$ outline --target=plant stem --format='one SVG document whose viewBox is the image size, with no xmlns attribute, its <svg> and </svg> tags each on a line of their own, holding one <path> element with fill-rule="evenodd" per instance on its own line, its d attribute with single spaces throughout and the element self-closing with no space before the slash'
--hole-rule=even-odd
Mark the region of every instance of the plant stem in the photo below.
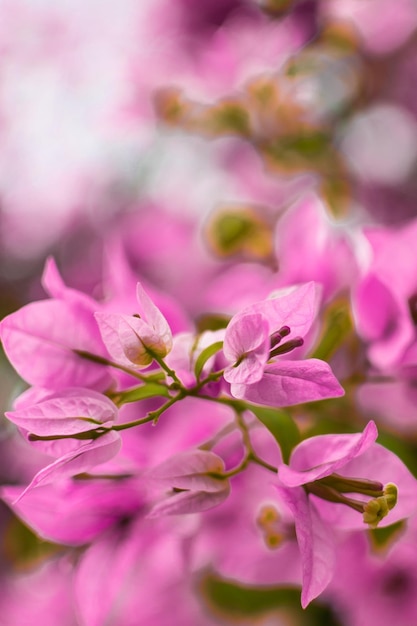
<svg viewBox="0 0 417 626">
<path fill-rule="evenodd" d="M 120 431 L 144 424 L 152 421 L 156 424 L 160 416 L 169 408 L 174 404 L 185 397 L 183 392 L 180 392 L 174 397 L 169 400 L 158 409 L 150 412 L 143 418 L 129 422 L 114 425 L 112 429 L 116 431 Z"/>
<path fill-rule="evenodd" d="M 148 349 L 148 350 L 151 355 L 161 368 L 162 369 L 166 372 L 181 389 L 183 389 L 183 387 L 182 383 L 178 377 L 177 376 L 174 370 L 171 369 L 164 361 L 164 360 L 152 351 Z"/>
<path fill-rule="evenodd" d="M 106 358 L 98 355 L 93 354 L 83 350 L 74 349 L 73 352 L 82 357 L 96 363 L 112 367 L 120 370 L 144 382 L 148 381 L 149 377 L 136 371 L 130 368 L 117 363 Z M 160 384 L 164 384 L 162 381 Z"/>
</svg>

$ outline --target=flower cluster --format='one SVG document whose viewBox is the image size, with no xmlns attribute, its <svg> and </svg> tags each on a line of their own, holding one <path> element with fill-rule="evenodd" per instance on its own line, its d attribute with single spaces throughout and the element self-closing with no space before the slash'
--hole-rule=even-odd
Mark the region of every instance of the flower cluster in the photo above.
<svg viewBox="0 0 417 626">
<path fill-rule="evenodd" d="M 69 545 L 91 544 L 74 570 L 80 610 L 86 623 L 102 623 L 100 615 L 118 610 L 123 624 L 132 610 L 129 599 L 117 610 L 111 600 L 126 592 L 124 579 L 143 575 L 136 571 L 147 540 L 159 551 L 163 533 L 169 543 L 183 533 L 190 544 L 186 567 L 191 575 L 210 566 L 223 576 L 245 581 L 251 564 L 235 555 L 231 572 L 228 563 L 240 543 L 240 525 L 252 524 L 251 558 L 262 575 L 249 575 L 251 583 L 297 584 L 302 587 L 301 602 L 304 607 L 324 591 L 333 579 L 336 550 L 348 531 L 391 525 L 410 516 L 416 508 L 417 483 L 403 463 L 391 452 L 375 443 L 378 430 L 371 420 L 362 433 L 314 435 L 296 445 L 285 444 L 289 427 L 298 432 L 290 413 L 281 425 L 279 409 L 343 396 L 344 391 L 327 362 L 307 356 L 315 342 L 312 332 L 320 306 L 321 294 L 318 283 L 311 282 L 272 292 L 268 297 L 245 307 L 229 319 L 225 328 L 214 331 L 173 333 L 167 318 L 139 283 L 136 288 L 136 311 L 131 315 L 118 312 L 119 299 L 99 303 L 65 286 L 52 259 L 46 265 L 44 283 L 52 297 L 29 304 L 3 319 L 1 326 L 2 343 L 9 360 L 31 387 L 18 397 L 6 417 L 15 424 L 37 453 L 49 457 L 25 487 L 3 487 L 3 498 L 42 538 Z M 103 559 L 111 558 L 123 569 L 106 594 L 108 606 L 96 601 L 85 577 L 96 579 Z M 223 552 L 221 558 L 207 554 L 208 546 L 218 544 Z M 198 517 L 198 533 L 183 520 L 191 516 Z M 233 508 L 227 529 L 218 520 Z M 287 571 L 288 550 L 294 565 Z M 147 546 L 151 562 L 158 559 Z M 257 488 L 249 486 L 256 476 Z M 213 540 L 212 532 L 223 535 Z"/>
<path fill-rule="evenodd" d="M 36 283 L 20 279 L 18 297 L 2 284 L 8 299 L 1 311 L 0 340 L 15 386 L 4 384 L 7 407 L 0 431 L 0 547 L 5 565 L 0 567 L 0 622 L 8 626 L 139 626 L 208 626 L 246 623 L 318 625 L 330 620 L 338 626 L 408 626 L 417 623 L 417 461 L 416 435 L 417 331 L 417 221 L 411 176 L 415 163 L 416 112 L 406 93 L 416 60 L 406 55 L 417 25 L 417 12 L 410 1 L 382 2 L 377 13 L 373 1 L 293 0 L 199 0 L 198 11 L 189 0 L 122 1 L 118 21 L 110 8 L 101 8 L 107 50 L 126 50 L 119 72 L 130 79 L 102 116 L 111 121 L 104 144 L 134 128 L 139 135 L 134 169 L 143 186 L 123 174 L 103 184 L 102 170 L 81 205 L 90 217 L 73 212 L 74 223 L 60 223 L 63 245 L 51 250 L 56 224 L 28 252 L 44 262 L 41 297 Z M 18 241 L 24 230 L 6 209 L 17 195 L 11 181 L 4 194 L 5 212 L 0 215 L 0 237 Z M 81 162 L 62 190 L 62 206 L 74 206 L 79 195 L 70 180 L 93 181 L 92 166 Z M 47 58 L 76 84 L 88 71 L 61 53 Z M 398 71 L 388 104 L 381 99 L 389 92 L 379 65 L 386 56 Z M 63 41 L 80 28 L 56 8 L 55 23 L 61 23 Z M 40 29 L 52 33 L 47 8 L 36 14 Z M 107 210 L 101 220 L 90 208 L 103 201 Z M 128 33 L 147 53 L 125 44 Z M 98 40 L 84 45 L 94 56 Z M 394 135 L 399 149 L 390 149 Z"/>
</svg>

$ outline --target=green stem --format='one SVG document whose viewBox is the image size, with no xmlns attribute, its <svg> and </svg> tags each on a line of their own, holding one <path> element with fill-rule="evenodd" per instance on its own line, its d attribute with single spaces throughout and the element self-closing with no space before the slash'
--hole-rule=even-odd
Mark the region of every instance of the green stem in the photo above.
<svg viewBox="0 0 417 626">
<path fill-rule="evenodd" d="M 134 477 L 135 475 L 130 473 L 120 474 L 89 474 L 88 472 L 84 472 L 73 476 L 73 479 L 78 480 L 124 480 L 129 479 Z"/>
<path fill-rule="evenodd" d="M 236 428 L 236 424 L 234 422 L 230 422 L 224 427 L 215 435 L 204 443 L 199 446 L 199 449 L 204 450 L 210 450 L 222 439 L 233 432 Z"/>
<path fill-rule="evenodd" d="M 320 498 L 328 501 L 347 505 L 360 513 L 364 513 L 364 502 L 351 498 L 349 498 L 340 493 L 334 488 L 321 484 L 317 481 L 315 482 L 307 483 L 303 485 L 305 491 L 315 495 Z"/>
<path fill-rule="evenodd" d="M 184 393 L 182 391 L 174 397 L 169 400 L 158 409 L 150 412 L 143 418 L 129 422 L 114 425 L 112 429 L 116 431 L 120 431 L 144 424 L 152 421 L 156 424 L 160 416 L 169 408 L 174 404 L 185 397 Z"/>
<path fill-rule="evenodd" d="M 259 457 L 254 451 L 250 437 L 249 429 L 242 416 L 243 410 L 240 405 L 238 409 L 234 405 L 234 409 L 236 413 L 236 423 L 242 434 L 243 444 L 245 448 L 245 455 L 240 464 L 233 469 L 222 474 L 222 478 L 229 478 L 236 475 L 247 468 L 247 467 L 251 461 L 275 473 L 278 472 L 277 468 L 271 465 Z"/>
<path fill-rule="evenodd" d="M 232 477 L 245 470 L 247 467 L 251 459 L 251 457 L 250 453 L 247 453 L 241 463 L 233 469 L 229 471 L 221 473 L 219 476 L 224 479 Z"/>
<path fill-rule="evenodd" d="M 259 465 L 274 473 L 278 474 L 278 469 L 274 466 L 271 465 L 256 455 L 255 456 L 252 452 L 250 460 Z"/>
<path fill-rule="evenodd" d="M 130 368 L 117 363 L 106 358 L 98 355 L 93 354 L 83 350 L 74 349 L 73 352 L 81 357 L 89 360 L 96 363 L 112 367 L 120 370 L 142 381 L 148 381 L 150 377 L 142 374 Z M 154 374 L 150 376 L 155 376 Z M 161 382 L 160 384 L 165 384 Z"/>
<path fill-rule="evenodd" d="M 216 397 L 200 394 L 193 389 L 187 391 L 187 395 L 195 397 L 212 402 L 223 404 L 230 407 L 236 412 L 242 412 L 248 409 L 245 403 L 241 401 L 226 397 L 222 396 Z"/>
<path fill-rule="evenodd" d="M 224 369 L 216 371 L 210 374 L 204 379 L 198 382 L 198 383 L 192 390 L 193 392 L 197 392 L 203 387 L 207 384 L 211 382 L 215 382 L 223 375 L 224 371 Z"/>
<path fill-rule="evenodd" d="M 179 387 L 180 389 L 184 389 L 182 383 L 178 377 L 177 376 L 174 370 L 173 370 L 164 362 L 163 358 L 160 357 L 155 353 L 147 348 L 148 351 L 153 358 L 163 370 L 168 374 Z"/>
</svg>

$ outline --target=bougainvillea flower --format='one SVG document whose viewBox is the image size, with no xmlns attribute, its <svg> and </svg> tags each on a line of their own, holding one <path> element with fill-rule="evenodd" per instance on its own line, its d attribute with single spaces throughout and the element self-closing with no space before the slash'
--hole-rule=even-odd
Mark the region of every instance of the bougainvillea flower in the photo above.
<svg viewBox="0 0 417 626">
<path fill-rule="evenodd" d="M 300 585 L 301 579 L 300 554 L 294 531 L 294 520 L 292 512 L 279 495 L 273 483 L 273 475 L 258 465 L 250 464 L 246 470 L 233 478 L 231 493 L 223 503 L 200 516 L 198 529 L 193 546 L 193 556 L 195 567 L 199 569 L 208 567 L 224 578 L 248 585 Z M 251 438 L 258 455 L 272 463 L 278 463 L 282 457 L 277 443 L 264 428 L 255 427 L 251 432 Z M 221 446 L 222 452 L 229 461 L 241 450 L 241 438 L 231 436 Z"/>
<path fill-rule="evenodd" d="M 318 359 L 307 359 L 300 361 L 281 360 L 267 365 L 264 370 L 262 379 L 257 383 L 249 385 L 239 384 L 232 385 L 232 394 L 237 398 L 243 398 L 256 403 L 280 407 L 329 398 L 338 397 L 344 395 L 344 391 L 327 363 Z"/>
<path fill-rule="evenodd" d="M 21 407 L 14 411 L 6 412 L 6 417 L 20 427 L 30 433 L 41 436 L 69 436 L 97 429 L 99 427 L 111 428 L 118 415 L 118 410 L 115 404 L 108 398 L 102 394 L 83 388 L 69 388 L 58 394 L 48 395 L 36 404 Z"/>
<path fill-rule="evenodd" d="M 39 564 L 32 563 L 31 567 L 12 570 L 8 574 L 2 573 L 2 586 L 0 592 L 0 602 L 2 609 L 2 620 L 4 624 L 15 626 L 33 623 L 41 623 L 45 626 L 74 626 L 79 622 L 71 595 L 68 591 L 71 585 L 73 572 L 73 566 L 69 554 L 65 554 L 54 559 L 44 560 Z M 21 601 L 24 596 L 25 601 Z"/>
<path fill-rule="evenodd" d="M 97 310 L 98 305 L 96 301 L 85 293 L 67 286 L 64 281 L 60 273 L 53 257 L 48 257 L 45 264 L 42 276 L 42 285 L 46 293 L 52 298 L 68 302 L 73 304 L 78 302 L 86 308 L 91 310 L 92 313 Z"/>
<path fill-rule="evenodd" d="M 45 395 L 37 404 L 30 405 L 26 402 L 21 402 L 17 410 L 7 413 L 8 418 L 27 432 L 29 441 L 46 454 L 58 457 L 55 461 L 40 470 L 28 486 L 19 496 L 20 498 L 35 487 L 91 470 L 97 465 L 107 461 L 117 454 L 121 445 L 121 436 L 111 428 L 118 415 L 118 409 L 110 399 L 100 393 L 85 389 L 71 388 L 56 394 Z"/>
<path fill-rule="evenodd" d="M 264 368 L 268 360 L 270 349 L 270 330 L 267 318 L 260 313 L 250 313 L 232 319 L 227 329 L 224 342 L 223 351 L 227 359 L 234 362 L 225 369 L 224 376 L 227 381 L 233 384 L 240 383 L 248 384 L 259 381 L 262 377 Z"/>
<path fill-rule="evenodd" d="M 287 285 L 299 283 L 309 280 L 316 280 L 323 288 L 323 299 L 327 300 L 350 284 L 356 270 L 353 253 L 349 245 L 346 227 L 331 220 L 324 204 L 317 195 L 308 194 L 285 212 L 278 222 L 275 235 L 275 248 L 279 265 L 279 272 L 277 278 L 280 285 Z"/>
<path fill-rule="evenodd" d="M 149 514 L 150 517 L 203 511 L 215 507 L 226 499 L 230 492 L 230 485 L 227 479 L 221 477 L 225 468 L 224 461 L 217 455 L 210 451 L 194 449 L 173 456 L 163 463 L 146 473 L 146 477 L 155 486 L 170 487 L 170 492 L 153 506 Z"/>
<path fill-rule="evenodd" d="M 166 364 L 174 371 L 185 387 L 190 388 L 194 386 L 197 382 L 195 370 L 196 362 L 202 351 L 210 346 L 222 341 L 224 336 L 224 329 L 216 331 L 206 331 L 197 336 L 193 333 L 178 333 L 173 339 L 173 345 L 172 349 L 165 359 Z M 215 358 L 214 354 L 205 361 L 200 374 L 200 378 L 203 378 L 209 374 L 213 366 Z"/>
<path fill-rule="evenodd" d="M 168 517 L 145 520 L 139 509 L 137 516 L 125 517 L 105 532 L 85 550 L 77 562 L 74 580 L 74 597 L 82 623 L 90 626 L 152 624 L 158 625 L 173 624 L 195 624 L 206 626 L 218 624 L 218 619 L 211 620 L 199 603 L 195 594 L 187 557 L 191 534 L 178 518 Z M 111 575 L 108 569 L 111 563 Z"/>
<path fill-rule="evenodd" d="M 361 626 L 365 624 L 376 624 L 383 626 L 416 624 L 417 618 L 417 583 L 416 566 L 417 550 L 415 517 L 407 525 L 393 533 L 388 544 L 372 550 L 369 539 L 360 533 L 352 533 L 338 548 L 335 574 L 326 594 L 339 613 L 343 613 L 345 626 Z"/>
<path fill-rule="evenodd" d="M 417 363 L 416 319 L 417 285 L 417 263 L 415 251 L 415 245 L 417 234 L 417 219 L 395 229 L 377 228 L 364 230 L 364 247 L 362 275 L 353 293 L 353 308 L 357 329 L 362 338 L 368 343 L 368 357 L 372 364 L 381 369 L 390 370 Z"/>
<path fill-rule="evenodd" d="M 146 367 L 152 363 L 155 355 L 162 358 L 168 354 L 172 346 L 172 332 L 165 318 L 146 293 L 139 282 L 137 288 L 137 294 L 138 310 L 137 315 L 126 315 L 98 312 L 95 316 L 104 342 L 111 356 L 119 363 L 128 366 Z"/>
<path fill-rule="evenodd" d="M 97 465 L 104 463 L 115 456 L 119 452 L 121 445 L 121 438 L 118 432 L 110 430 L 86 443 L 81 443 L 49 465 L 40 470 L 34 477 L 30 483 L 22 493 L 18 497 L 19 500 L 27 493 L 37 486 L 61 480 L 65 478 L 88 472 L 93 469 Z"/>
<path fill-rule="evenodd" d="M 147 230 L 140 227 L 140 220 L 149 217 L 146 211 L 137 211 L 125 216 L 119 216 L 118 229 L 112 233 L 108 233 L 104 242 L 103 269 L 103 291 L 107 297 L 101 304 L 100 310 L 109 313 L 127 312 L 131 313 L 136 311 L 138 304 L 136 295 L 138 279 L 141 274 L 140 268 L 144 266 L 142 262 L 136 265 L 132 261 L 139 245 L 148 262 L 150 250 L 158 257 L 159 247 L 155 254 L 156 241 Z M 161 291 L 150 281 L 140 280 L 144 290 L 152 301 L 165 317 L 173 333 L 191 330 L 193 326 L 182 305 L 181 299 L 172 297 L 165 290 Z M 152 232 L 157 229 L 160 234 L 160 224 L 155 222 L 156 210 L 151 210 Z M 135 243 L 134 250 L 128 249 L 126 241 L 122 241 L 125 232 Z M 168 215 L 163 225 L 170 233 L 170 242 L 175 238 L 172 234 Z M 164 239 L 161 245 L 166 252 L 168 242 Z M 152 264 L 156 264 L 156 259 L 152 259 Z"/>
<path fill-rule="evenodd" d="M 226 330 L 224 341 L 223 351 L 227 360 L 233 363 L 225 369 L 225 378 L 229 383 L 256 382 L 262 378 L 264 368 L 270 357 L 271 343 L 278 345 L 285 336 L 286 342 L 297 337 L 303 338 L 310 329 L 317 311 L 317 287 L 311 282 L 301 286 L 273 293 L 271 297 L 245 308 L 232 318 Z M 271 335 L 276 334 L 271 341 Z"/>
<path fill-rule="evenodd" d="M 231 392 L 234 397 L 247 399 L 258 403 L 279 406 L 287 406 L 304 402 L 343 395 L 343 390 L 333 374 L 328 364 L 316 359 L 270 361 L 276 357 L 289 352 L 303 345 L 305 336 L 310 329 L 316 313 L 318 296 L 316 285 L 311 282 L 301 286 L 273 294 L 270 298 L 252 305 L 233 317 L 226 330 L 223 351 L 227 360 L 233 362 L 225 369 L 224 377 L 231 385 Z"/>
<path fill-rule="evenodd" d="M 103 355 L 105 351 L 91 309 L 79 301 L 71 302 L 55 299 L 50 299 L 30 303 L 3 319 L 0 328 L 1 338 L 6 355 L 20 376 L 31 384 L 55 390 L 60 390 L 66 387 L 81 386 L 103 390 L 109 385 L 111 378 L 106 367 L 82 357 L 75 350 L 85 351 L 97 355 Z"/>
<path fill-rule="evenodd" d="M 85 352 L 104 357 L 106 352 L 94 318 L 94 313 L 99 307 L 98 303 L 85 294 L 65 285 L 59 273 L 54 260 L 50 258 L 46 262 L 42 280 L 43 287 L 52 298 L 30 303 L 3 319 L 0 326 L 0 334 L 4 349 L 8 358 L 21 377 L 31 384 L 51 390 L 61 390 L 67 387 L 83 386 L 93 388 L 100 391 L 106 389 L 112 381 L 108 368 L 104 365 L 81 356 L 78 352 Z"/>
<path fill-rule="evenodd" d="M 324 590 L 332 578 L 335 559 L 334 531 L 338 529 L 366 529 L 368 522 L 373 528 L 378 522 L 382 526 L 391 524 L 416 512 L 417 482 L 406 467 L 395 454 L 375 443 L 377 432 L 375 424 L 370 421 L 362 433 L 318 436 L 305 440 L 294 449 L 288 466 L 283 464 L 278 467 L 278 492 L 294 513 L 296 531 L 302 562 L 303 578 L 302 603 L 304 607 Z M 368 521 L 374 503 L 380 510 L 389 496 L 387 481 L 395 483 L 398 500 L 390 511 L 389 505 L 382 514 L 384 518 L 375 515 L 375 523 Z M 355 498 L 358 493 L 361 499 Z"/>
<path fill-rule="evenodd" d="M 376 382 L 365 383 L 359 386 L 356 393 L 356 398 L 361 411 L 365 414 L 372 416 L 378 419 L 378 424 L 385 424 L 390 428 L 395 428 L 396 432 L 406 434 L 411 434 L 415 432 L 416 424 L 417 389 L 413 378 L 392 378 L 385 381 L 380 380 Z"/>
<path fill-rule="evenodd" d="M 88 480 L 67 479 L 40 485 L 26 493 L 25 497 L 19 499 L 23 489 L 17 486 L 4 486 L 0 492 L 1 498 L 10 506 L 14 513 L 33 529 L 43 539 L 57 543 L 75 546 L 85 545 L 122 518 L 140 510 L 145 505 L 144 482 L 140 477 L 121 476 L 114 479 L 90 476 Z"/>
</svg>

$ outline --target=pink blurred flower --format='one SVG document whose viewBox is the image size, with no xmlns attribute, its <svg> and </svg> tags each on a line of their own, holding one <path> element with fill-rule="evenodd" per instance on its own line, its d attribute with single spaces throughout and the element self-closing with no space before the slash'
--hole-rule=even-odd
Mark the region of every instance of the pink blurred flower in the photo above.
<svg viewBox="0 0 417 626">
<path fill-rule="evenodd" d="M 335 576 L 328 589 L 328 598 L 347 626 L 360 626 L 364 624 L 377 623 L 383 626 L 407 626 L 416 622 L 417 616 L 417 581 L 415 564 L 416 560 L 416 521 L 415 517 L 409 521 L 408 527 L 396 530 L 384 546 L 373 546 L 371 541 L 362 534 L 354 533 L 338 546 Z"/>
<path fill-rule="evenodd" d="M 389 0 L 332 0 L 320 3 L 322 13 L 327 19 L 340 20 L 349 20 L 357 30 L 361 38 L 362 44 L 366 50 L 374 54 L 390 54 L 406 42 L 417 26 L 417 10 L 415 4 L 412 0 L 399 0 L 394 4 Z"/>
<path fill-rule="evenodd" d="M 41 623 L 45 626 L 77 626 L 79 622 L 71 595 L 68 591 L 72 583 L 73 569 L 70 559 L 66 556 L 61 556 L 25 571 L 13 572 L 2 578 L 2 582 L 0 594 L 0 603 L 2 615 L 2 620 L 10 626 L 23 626 L 24 624 Z"/>
<path fill-rule="evenodd" d="M 349 224 L 343 223 L 339 224 L 331 219 L 319 197 L 312 194 L 307 194 L 286 211 L 278 221 L 275 230 L 275 248 L 279 269 L 276 279 L 278 285 L 289 285 L 311 280 L 315 281 L 321 286 L 324 300 L 328 300 L 343 289 L 349 286 L 357 271 L 352 248 L 349 238 Z"/>
<path fill-rule="evenodd" d="M 417 221 L 413 220 L 400 227 L 394 228 L 378 228 L 364 230 L 365 241 L 364 246 L 367 259 L 363 264 L 361 276 L 353 293 L 353 308 L 358 332 L 368 344 L 368 356 L 372 364 L 383 370 L 390 371 L 417 365 L 416 321 L 417 265 L 415 251 L 415 243 L 417 235 Z"/>
<path fill-rule="evenodd" d="M 30 303 L 3 319 L 0 326 L 1 341 L 8 358 L 21 377 L 31 384 L 53 390 L 59 390 L 69 387 L 90 387 L 101 391 L 107 388 L 112 380 L 107 367 L 81 357 L 76 351 L 86 351 L 99 356 L 105 356 L 105 349 L 93 315 L 98 306 L 96 302 L 87 295 L 65 286 L 53 261 L 49 260 L 46 265 L 43 279 L 45 288 L 52 298 Z"/>
</svg>

